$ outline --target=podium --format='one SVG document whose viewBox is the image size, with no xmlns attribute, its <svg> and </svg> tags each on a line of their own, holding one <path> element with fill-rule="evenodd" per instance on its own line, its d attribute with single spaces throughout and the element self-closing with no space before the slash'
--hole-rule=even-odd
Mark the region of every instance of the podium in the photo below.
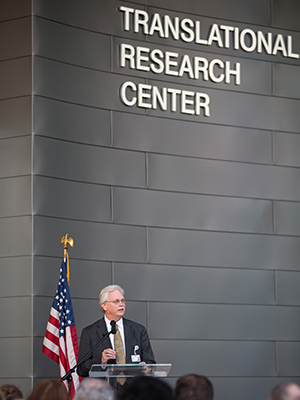
<svg viewBox="0 0 300 400">
<path fill-rule="evenodd" d="M 116 378 L 120 377 L 130 378 L 142 375 L 145 376 L 151 376 L 161 378 L 167 377 L 172 366 L 172 364 L 93 364 L 89 373 L 89 377 L 100 378 L 104 378 L 109 384 L 110 378 Z"/>
</svg>

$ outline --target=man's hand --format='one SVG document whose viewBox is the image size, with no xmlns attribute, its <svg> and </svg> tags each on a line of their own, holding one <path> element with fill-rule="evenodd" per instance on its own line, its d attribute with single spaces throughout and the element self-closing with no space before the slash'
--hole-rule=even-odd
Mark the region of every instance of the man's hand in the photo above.
<svg viewBox="0 0 300 400">
<path fill-rule="evenodd" d="M 101 363 L 103 364 L 107 364 L 107 361 L 111 359 L 115 359 L 116 357 L 116 353 L 113 349 L 109 348 L 107 348 L 102 352 Z"/>
</svg>

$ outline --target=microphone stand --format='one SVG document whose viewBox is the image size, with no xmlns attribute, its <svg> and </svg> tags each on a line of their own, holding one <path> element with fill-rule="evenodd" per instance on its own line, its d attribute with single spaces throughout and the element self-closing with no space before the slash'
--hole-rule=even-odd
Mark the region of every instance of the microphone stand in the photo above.
<svg viewBox="0 0 300 400">
<path fill-rule="evenodd" d="M 116 332 L 116 325 L 115 321 L 111 321 L 111 325 L 112 327 L 111 331 L 104 335 L 92 348 L 81 360 L 77 362 L 77 364 L 66 373 L 60 380 L 60 382 L 62 382 L 66 380 L 68 380 L 68 384 L 69 392 L 70 393 L 72 381 L 73 380 L 72 375 L 75 371 L 77 367 L 81 365 L 82 363 L 88 359 L 88 358 L 97 347 L 111 334 L 115 334 Z"/>
</svg>

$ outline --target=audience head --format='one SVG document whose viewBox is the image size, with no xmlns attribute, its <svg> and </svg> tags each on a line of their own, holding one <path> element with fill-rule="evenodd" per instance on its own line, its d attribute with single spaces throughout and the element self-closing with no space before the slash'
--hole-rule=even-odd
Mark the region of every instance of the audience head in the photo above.
<svg viewBox="0 0 300 400">
<path fill-rule="evenodd" d="M 21 390 L 16 386 L 12 384 L 5 384 L 0 387 L 0 390 L 2 394 L 3 394 L 5 399 L 8 400 L 22 399 L 23 398 L 23 394 Z"/>
<path fill-rule="evenodd" d="M 288 383 L 280 384 L 274 387 L 270 395 L 269 400 L 300 400 L 300 388 L 296 383 L 290 382 Z"/>
<path fill-rule="evenodd" d="M 27 400 L 69 400 L 69 395 L 64 384 L 58 381 L 52 380 L 43 380 L 36 385 Z"/>
<path fill-rule="evenodd" d="M 113 389 L 106 382 L 106 381 L 94 378 L 85 378 L 80 384 L 78 388 L 75 393 L 74 400 L 113 400 L 114 396 Z"/>
<path fill-rule="evenodd" d="M 120 400 L 174 400 L 173 392 L 170 386 L 164 381 L 154 377 L 148 376 L 139 376 L 132 379 L 129 383 L 127 387 L 121 391 L 120 395 L 118 396 Z"/>
<path fill-rule="evenodd" d="M 212 383 L 210 381 L 207 377 L 195 374 L 187 374 L 177 379 L 175 387 L 175 394 L 176 400 L 213 400 L 214 391 Z"/>
</svg>

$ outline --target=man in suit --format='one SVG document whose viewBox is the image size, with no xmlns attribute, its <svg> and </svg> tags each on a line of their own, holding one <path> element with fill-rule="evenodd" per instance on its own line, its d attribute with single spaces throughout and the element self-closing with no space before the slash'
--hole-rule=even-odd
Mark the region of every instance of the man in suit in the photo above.
<svg viewBox="0 0 300 400">
<path fill-rule="evenodd" d="M 111 321 L 115 321 L 117 329 L 121 336 L 121 345 L 123 346 L 125 358 L 121 359 L 121 363 L 132 363 L 155 364 L 155 359 L 147 332 L 144 326 L 128 319 L 124 318 L 126 306 L 124 295 L 124 291 L 119 285 L 110 285 L 101 290 L 99 297 L 100 310 L 104 313 L 104 317 L 83 329 L 81 336 L 78 361 L 82 359 L 104 335 L 111 331 Z M 87 377 L 93 364 L 97 364 L 118 363 L 118 355 L 115 348 L 114 335 L 110 334 L 92 353 L 86 361 L 77 368 L 77 373 L 83 377 Z"/>
</svg>

